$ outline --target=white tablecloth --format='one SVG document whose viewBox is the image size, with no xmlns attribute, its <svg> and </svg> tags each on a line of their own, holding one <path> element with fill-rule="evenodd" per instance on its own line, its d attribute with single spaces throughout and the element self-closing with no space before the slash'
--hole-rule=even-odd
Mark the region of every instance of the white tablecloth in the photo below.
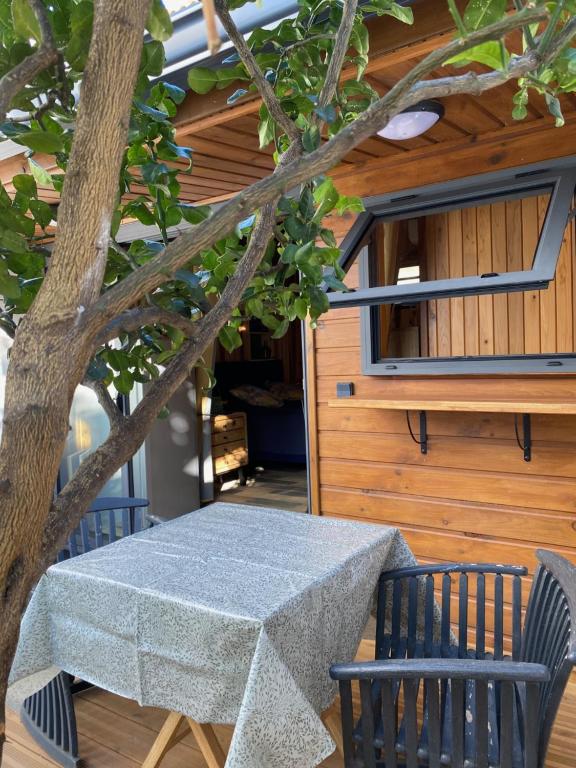
<svg viewBox="0 0 576 768">
<path fill-rule="evenodd" d="M 335 689 L 327 671 L 332 662 L 353 660 L 367 620 L 380 571 L 415 563 L 398 529 L 317 517 L 272 509 L 218 503 L 50 568 L 35 591 L 23 621 L 20 642 L 11 675 L 11 702 L 37 690 L 60 670 L 143 704 L 178 711 L 200 722 L 236 723 L 226 768 L 313 768 L 332 752 L 335 746 L 318 716 L 334 699 Z"/>
</svg>

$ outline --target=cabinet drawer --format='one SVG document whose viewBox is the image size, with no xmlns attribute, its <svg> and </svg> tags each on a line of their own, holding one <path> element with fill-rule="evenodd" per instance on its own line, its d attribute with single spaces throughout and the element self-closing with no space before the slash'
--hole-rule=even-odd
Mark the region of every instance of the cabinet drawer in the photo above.
<svg viewBox="0 0 576 768">
<path fill-rule="evenodd" d="M 239 430 L 245 430 L 246 427 L 245 414 L 241 413 L 236 413 L 217 416 L 212 418 L 212 429 L 213 435 Z"/>
<path fill-rule="evenodd" d="M 246 437 L 244 429 L 237 429 L 233 430 L 227 431 L 212 434 L 212 444 L 214 447 L 237 442 L 245 442 Z"/>
</svg>

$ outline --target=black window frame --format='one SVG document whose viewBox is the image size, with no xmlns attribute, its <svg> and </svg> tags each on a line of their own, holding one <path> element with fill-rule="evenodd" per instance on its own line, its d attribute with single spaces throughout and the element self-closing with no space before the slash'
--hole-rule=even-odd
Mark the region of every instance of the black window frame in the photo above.
<svg viewBox="0 0 576 768">
<path fill-rule="evenodd" d="M 453 375 L 511 373 L 525 374 L 576 373 L 576 352 L 532 355 L 440 357 L 428 358 L 379 358 L 380 347 L 376 319 L 379 305 L 398 303 L 420 303 L 424 301 L 462 296 L 533 291 L 545 289 L 554 278 L 566 227 L 570 218 L 576 186 L 576 157 L 569 157 L 550 163 L 533 165 L 419 188 L 394 196 L 374 196 L 364 200 L 366 211 L 360 215 L 342 244 L 341 266 L 346 269 L 358 259 L 360 270 L 360 288 L 346 292 L 326 290 L 331 308 L 361 307 L 362 372 L 366 375 Z M 551 188 L 550 202 L 530 270 L 374 287 L 370 287 L 370 261 L 368 251 L 371 231 L 377 222 L 398 220 L 437 213 L 535 194 L 544 187 Z"/>
</svg>

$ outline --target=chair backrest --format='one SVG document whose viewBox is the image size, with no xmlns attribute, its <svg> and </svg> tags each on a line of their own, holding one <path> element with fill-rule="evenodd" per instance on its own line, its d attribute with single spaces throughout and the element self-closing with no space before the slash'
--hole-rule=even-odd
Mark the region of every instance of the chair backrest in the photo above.
<svg viewBox="0 0 576 768">
<path fill-rule="evenodd" d="M 522 630 L 522 578 L 527 572 L 526 568 L 491 564 L 450 564 L 412 567 L 383 573 L 379 580 L 376 637 L 376 659 L 422 656 L 427 657 L 451 657 L 468 658 L 471 645 L 476 658 L 484 658 L 487 648 L 493 648 L 495 659 L 503 659 L 506 629 L 512 633 L 512 659 L 520 658 Z M 474 641 L 469 643 L 469 624 L 476 624 Z M 511 622 L 504 621 L 507 611 L 511 610 Z M 471 608 L 472 600 L 477 606 Z"/>
<path fill-rule="evenodd" d="M 521 661 L 544 664 L 550 670 L 551 680 L 540 689 L 540 723 L 539 766 L 543 766 L 552 728 L 562 696 L 576 660 L 576 568 L 565 559 L 549 551 L 537 550 L 537 556 L 540 564 L 534 578 L 527 608 L 521 650 Z"/>
<path fill-rule="evenodd" d="M 142 530 L 148 524 L 144 507 L 148 505 L 148 501 L 144 499 L 118 497 L 98 499 L 93 506 L 82 519 L 78 527 L 69 538 L 66 546 L 58 555 L 59 562 L 98 548 Z"/>
</svg>

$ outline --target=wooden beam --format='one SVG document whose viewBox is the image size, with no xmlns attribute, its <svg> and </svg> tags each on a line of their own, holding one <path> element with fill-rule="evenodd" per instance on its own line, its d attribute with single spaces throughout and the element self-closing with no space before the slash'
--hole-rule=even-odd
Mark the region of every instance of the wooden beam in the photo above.
<svg viewBox="0 0 576 768">
<path fill-rule="evenodd" d="M 395 158 L 389 157 L 357 165 L 353 168 L 340 166 L 331 173 L 341 194 L 365 197 L 476 175 L 480 173 L 506 169 L 576 154 L 576 115 L 570 115 L 563 128 L 555 128 L 548 118 L 500 129 L 478 137 L 471 137 L 411 151 Z"/>
</svg>

